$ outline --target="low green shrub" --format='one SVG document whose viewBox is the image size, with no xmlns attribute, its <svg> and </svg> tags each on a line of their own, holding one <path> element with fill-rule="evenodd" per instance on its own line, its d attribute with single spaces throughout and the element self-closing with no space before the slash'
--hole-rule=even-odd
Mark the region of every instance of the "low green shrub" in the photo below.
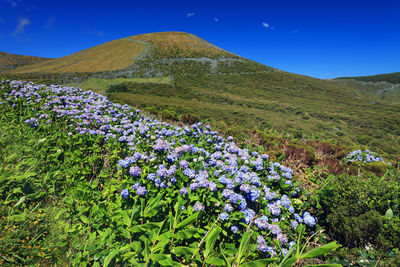
<svg viewBox="0 0 400 267">
<path fill-rule="evenodd" d="M 400 177 L 397 169 L 391 168 L 381 177 L 373 175 L 365 178 L 355 176 L 345 175 L 338 176 L 333 179 L 330 184 L 321 189 L 318 193 L 319 202 L 321 206 L 321 213 L 319 217 L 319 221 L 321 225 L 325 226 L 330 236 L 344 245 L 350 248 L 364 247 L 370 245 L 383 252 L 400 246 L 400 220 L 399 216 L 400 208 L 400 201 L 399 197 L 400 191 Z"/>
</svg>

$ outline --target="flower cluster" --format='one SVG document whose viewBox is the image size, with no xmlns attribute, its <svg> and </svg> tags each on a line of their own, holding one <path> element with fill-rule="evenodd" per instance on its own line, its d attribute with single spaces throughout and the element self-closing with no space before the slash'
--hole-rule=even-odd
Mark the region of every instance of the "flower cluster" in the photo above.
<svg viewBox="0 0 400 267">
<path fill-rule="evenodd" d="M 230 136 L 226 140 L 209 126 L 198 123 L 190 126 L 180 127 L 146 117 L 137 110 L 131 107 L 110 102 L 106 97 L 89 91 L 85 92 L 80 89 L 53 85 L 47 86 L 18 81 L 3 81 L 0 86 L 10 88 L 8 92 L 0 92 L 0 109 L 5 106 L 12 108 L 17 107 L 32 110 L 31 117 L 24 122 L 33 127 L 48 127 L 59 122 L 69 127 L 68 131 L 81 136 L 98 140 L 115 146 L 123 155 L 115 166 L 116 174 L 123 178 L 123 187 L 120 194 L 123 199 L 134 197 L 153 197 L 160 192 L 185 198 L 185 205 L 182 209 L 188 214 L 202 210 L 206 210 L 206 216 L 218 218 L 220 224 L 234 235 L 244 233 L 250 224 L 258 233 L 257 246 L 259 253 L 270 256 L 287 251 L 296 239 L 296 228 L 303 223 L 311 228 L 316 224 L 316 220 L 312 215 L 293 204 L 300 191 L 292 180 L 293 171 L 277 162 L 272 162 L 268 155 L 240 148 Z M 280 242 L 281 251 L 275 251 L 274 240 Z"/>
<path fill-rule="evenodd" d="M 347 163 L 351 163 L 355 161 L 358 161 L 364 163 L 368 163 L 381 161 L 381 162 L 385 163 L 381 156 L 379 156 L 376 152 L 372 152 L 368 150 L 362 151 L 364 150 L 355 150 L 357 151 L 353 151 L 347 155 L 344 159 Z"/>
</svg>

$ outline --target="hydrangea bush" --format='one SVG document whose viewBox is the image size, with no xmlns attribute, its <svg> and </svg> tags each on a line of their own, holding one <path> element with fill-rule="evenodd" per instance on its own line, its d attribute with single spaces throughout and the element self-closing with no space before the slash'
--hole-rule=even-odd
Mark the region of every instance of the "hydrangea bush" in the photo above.
<svg viewBox="0 0 400 267">
<path fill-rule="evenodd" d="M 200 246 L 213 229 L 220 229 L 216 238 L 221 250 L 238 247 L 245 233 L 253 231 L 249 257 L 253 259 L 277 257 L 283 257 L 298 239 L 298 229 L 300 225 L 312 232 L 317 219 L 302 208 L 301 191 L 292 179 L 293 171 L 277 162 L 271 161 L 268 155 L 240 148 L 231 137 L 225 139 L 207 125 L 200 123 L 189 126 L 179 127 L 144 116 L 140 111 L 129 106 L 112 103 L 104 96 L 91 92 L 69 87 L 36 85 L 30 82 L 14 81 L 1 81 L 0 106 L 11 108 L 21 113 L 25 123 L 31 127 L 39 130 L 44 127 L 55 127 L 59 124 L 67 125 L 71 135 L 76 133 L 99 146 L 106 145 L 111 146 L 120 158 L 117 164 L 110 167 L 115 169 L 115 175 L 119 180 L 119 192 L 114 192 L 113 201 L 121 201 L 126 209 L 136 205 L 141 206 L 142 214 L 146 214 L 145 203 L 154 202 L 161 207 L 154 216 L 160 221 L 177 214 L 189 229 L 197 229 L 202 235 L 188 234 L 187 238 L 176 241 L 172 240 L 170 245 L 191 246 L 188 240 L 195 239 L 197 243 L 192 243 Z M 377 159 L 368 154 L 368 160 Z"/>
<path fill-rule="evenodd" d="M 344 159 L 347 163 L 351 163 L 357 161 L 363 163 L 368 163 L 381 161 L 381 162 L 385 163 L 385 162 L 380 155 L 375 152 L 374 152 L 367 150 L 357 150 L 350 152 Z"/>
</svg>

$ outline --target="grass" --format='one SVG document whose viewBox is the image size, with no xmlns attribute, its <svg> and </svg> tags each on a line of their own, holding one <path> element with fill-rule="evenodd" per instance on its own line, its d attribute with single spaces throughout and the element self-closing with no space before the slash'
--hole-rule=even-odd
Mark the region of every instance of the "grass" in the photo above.
<svg viewBox="0 0 400 267">
<path fill-rule="evenodd" d="M 336 79 L 352 79 L 360 81 L 371 82 L 380 82 L 384 81 L 389 83 L 396 84 L 400 83 L 400 72 L 394 72 L 396 73 L 391 73 L 375 75 L 366 76 L 350 77 L 341 77 Z"/>
<path fill-rule="evenodd" d="M 151 33 L 138 35 L 130 37 L 128 39 L 144 41 L 151 43 L 152 49 L 150 54 L 153 59 L 176 58 L 196 58 L 200 57 L 217 58 L 223 57 L 236 58 L 239 57 L 227 51 L 223 50 L 200 38 L 191 34 L 183 32 L 160 32 L 156 33 Z"/>
<path fill-rule="evenodd" d="M 120 92 L 109 90 L 109 96 L 116 101 L 133 105 L 156 114 L 161 114 L 169 111 L 171 119 L 179 120 L 183 115 L 188 113 L 197 115 L 201 120 L 208 121 L 216 128 L 226 133 L 241 136 L 244 141 L 250 131 L 261 131 L 269 129 L 276 129 L 280 131 L 294 132 L 307 139 L 314 138 L 339 141 L 345 145 L 356 145 L 369 146 L 377 150 L 395 154 L 400 150 L 400 145 L 398 137 L 400 130 L 400 121 L 398 117 L 399 103 L 394 101 L 386 101 L 375 98 L 365 97 L 347 87 L 332 82 L 281 72 L 268 72 L 266 73 L 222 75 L 190 76 L 175 76 L 174 87 L 168 85 L 148 87 L 138 84 L 126 84 L 126 88 Z"/>
<path fill-rule="evenodd" d="M 35 72 L 56 73 L 89 72 L 111 71 L 125 68 L 133 63 L 135 59 L 139 56 L 143 49 L 143 45 L 136 42 L 132 42 L 122 39 L 109 42 L 63 57 L 27 66 L 22 66 L 11 71 L 11 73 L 26 73 Z"/>
<path fill-rule="evenodd" d="M 110 86 L 120 84 L 125 82 L 134 83 L 141 83 L 162 84 L 166 84 L 170 85 L 172 80 L 168 77 L 161 77 L 157 78 L 124 78 L 108 79 L 94 78 L 90 78 L 79 83 L 77 82 L 73 82 L 64 85 L 74 87 L 78 87 L 84 90 L 91 90 L 95 92 L 104 94 L 105 92 Z"/>
<path fill-rule="evenodd" d="M 2 52 L 0 52 L 0 70 L 3 68 L 13 68 L 22 65 L 31 64 L 42 61 L 49 60 L 48 58 L 37 57 L 31 56 L 18 55 Z"/>
</svg>

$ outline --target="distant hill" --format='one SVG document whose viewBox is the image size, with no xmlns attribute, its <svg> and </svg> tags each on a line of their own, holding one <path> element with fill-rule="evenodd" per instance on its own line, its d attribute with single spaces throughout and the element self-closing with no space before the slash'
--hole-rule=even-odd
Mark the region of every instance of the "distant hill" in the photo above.
<svg viewBox="0 0 400 267">
<path fill-rule="evenodd" d="M 336 79 L 352 79 L 360 81 L 371 82 L 387 82 L 393 84 L 400 84 L 400 72 L 397 72 L 393 73 L 383 74 L 367 76 L 349 77 L 340 77 Z"/>
<path fill-rule="evenodd" d="M 32 80 L 37 82 L 60 83 L 92 90 L 105 94 L 112 100 L 132 105 L 170 120 L 181 120 L 189 123 L 198 120 L 206 121 L 219 130 L 251 143 L 278 143 L 263 136 L 264 132 L 274 130 L 286 132 L 299 139 L 308 138 L 336 141 L 346 144 L 364 145 L 391 153 L 400 152 L 400 116 L 400 101 L 378 97 L 375 93 L 367 94 L 355 86 L 335 81 L 328 81 L 285 72 L 233 54 L 189 33 L 177 32 L 162 32 L 145 34 L 123 38 L 84 50 L 68 56 L 19 67 L 2 73 L 8 78 Z"/>
<path fill-rule="evenodd" d="M 19 66 L 28 65 L 26 64 L 31 64 L 44 61 L 49 60 L 48 58 L 29 56 L 19 55 L 2 52 L 0 52 L 0 70 L 11 69 L 13 69 Z"/>
<path fill-rule="evenodd" d="M 55 73 L 88 72 L 99 72 L 121 70 L 133 65 L 139 61 L 148 60 L 175 60 L 184 58 L 188 60 L 201 61 L 201 58 L 226 60 L 225 58 L 239 59 L 239 57 L 215 46 L 198 37 L 191 34 L 180 32 L 162 32 L 160 33 L 152 33 L 123 38 L 102 44 L 67 56 L 28 66 L 23 66 L 15 69 L 11 73 L 30 73 L 34 72 Z"/>
</svg>

